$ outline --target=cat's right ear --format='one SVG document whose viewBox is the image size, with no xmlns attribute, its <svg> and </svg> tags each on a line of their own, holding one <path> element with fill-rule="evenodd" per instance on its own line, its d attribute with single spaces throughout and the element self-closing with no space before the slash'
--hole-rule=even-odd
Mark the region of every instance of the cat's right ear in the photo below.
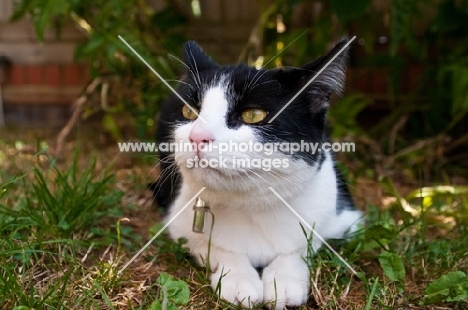
<svg viewBox="0 0 468 310">
<path fill-rule="evenodd" d="M 345 68 L 346 70 L 345 62 L 347 50 L 341 51 L 347 44 L 349 40 L 345 38 L 338 43 L 326 54 L 320 57 L 314 61 L 303 66 L 302 69 L 309 71 L 314 74 L 322 69 L 322 71 L 315 79 L 311 86 L 321 89 L 325 93 L 334 92 L 340 94 L 344 86 L 345 76 Z"/>
<path fill-rule="evenodd" d="M 220 66 L 210 59 L 210 57 L 205 54 L 198 44 L 194 41 L 187 41 L 184 45 L 184 61 L 185 63 L 191 71 L 196 72 L 207 70 L 214 70 Z"/>
</svg>

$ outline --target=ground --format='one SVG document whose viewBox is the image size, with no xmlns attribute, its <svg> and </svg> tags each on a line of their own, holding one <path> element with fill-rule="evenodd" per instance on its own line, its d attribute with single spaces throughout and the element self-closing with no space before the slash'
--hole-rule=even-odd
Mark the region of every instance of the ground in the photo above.
<svg viewBox="0 0 468 310">
<path fill-rule="evenodd" d="M 217 298 L 210 288 L 205 269 L 195 265 L 180 242 L 175 244 L 162 234 L 120 275 L 119 270 L 161 227 L 162 212 L 153 202 L 146 185 L 158 177 L 155 154 L 119 154 L 117 144 L 98 124 L 84 123 L 74 129 L 59 157 L 53 152 L 58 129 L 0 128 L 0 303 L 7 309 L 173 309 L 237 309 Z M 466 179 L 453 173 L 435 180 L 408 178 L 406 173 L 398 173 L 398 167 L 386 166 L 392 172 L 383 176 L 379 168 L 359 169 L 361 159 L 342 157 L 351 190 L 359 208 L 367 213 L 366 228 L 348 243 L 332 242 L 338 250 L 359 272 L 357 276 L 352 275 L 335 256 L 325 249 L 310 259 L 312 291 L 307 305 L 298 309 L 464 309 L 468 307 L 468 279 L 464 271 L 468 270 L 468 241 L 466 230 L 468 219 L 468 189 Z"/>
</svg>

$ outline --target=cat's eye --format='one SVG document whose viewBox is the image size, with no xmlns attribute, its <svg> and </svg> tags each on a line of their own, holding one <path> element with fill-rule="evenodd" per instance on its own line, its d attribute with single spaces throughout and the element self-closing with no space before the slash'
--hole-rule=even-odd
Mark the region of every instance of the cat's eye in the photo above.
<svg viewBox="0 0 468 310">
<path fill-rule="evenodd" d="M 195 120 L 198 116 L 199 111 L 197 109 L 193 108 L 191 109 L 188 105 L 184 105 L 182 109 L 182 113 L 183 117 L 189 120 Z"/>
<path fill-rule="evenodd" d="M 259 122 L 265 119 L 268 114 L 268 112 L 262 109 L 256 108 L 252 108 L 250 109 L 245 110 L 241 113 L 241 117 L 244 122 L 248 124 L 254 124 Z"/>
</svg>

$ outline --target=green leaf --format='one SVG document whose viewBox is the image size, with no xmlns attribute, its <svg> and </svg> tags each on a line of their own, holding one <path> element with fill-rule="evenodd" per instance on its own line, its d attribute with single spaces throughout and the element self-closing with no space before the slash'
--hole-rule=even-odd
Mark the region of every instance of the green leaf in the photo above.
<svg viewBox="0 0 468 310">
<path fill-rule="evenodd" d="M 164 227 L 165 223 L 163 222 L 159 222 L 155 224 L 148 229 L 149 233 L 151 233 L 153 235 L 157 233 Z"/>
<path fill-rule="evenodd" d="M 171 302 L 169 301 L 164 309 L 160 301 L 159 300 L 155 300 L 148 309 L 149 310 L 179 310 L 179 308 Z"/>
<path fill-rule="evenodd" d="M 15 11 L 11 18 L 13 20 L 18 20 L 28 14 L 33 22 L 38 39 L 42 42 L 44 38 L 44 31 L 49 26 L 58 26 L 57 22 L 65 19 L 70 10 L 71 3 L 67 0 L 44 0 L 40 1 L 21 1 L 15 3 Z"/>
<path fill-rule="evenodd" d="M 87 43 L 84 45 L 83 52 L 85 54 L 91 54 L 100 48 L 105 42 L 105 37 L 100 33 L 94 32 Z"/>
<path fill-rule="evenodd" d="M 454 68 L 452 72 L 453 74 L 452 78 L 453 84 L 452 97 L 453 95 L 452 111 L 452 115 L 454 116 L 461 111 L 468 108 L 468 96 L 466 96 L 466 90 L 468 87 L 468 67 L 459 66 Z"/>
<path fill-rule="evenodd" d="M 106 114 L 103 118 L 102 122 L 105 129 L 112 135 L 114 139 L 118 141 L 121 140 L 122 135 L 120 129 L 120 128 L 116 122 L 115 117 L 109 114 Z"/>
<path fill-rule="evenodd" d="M 368 240 L 379 240 L 384 239 L 391 240 L 395 238 L 398 234 L 398 233 L 394 227 L 390 225 L 386 224 L 373 224 L 373 225 L 367 228 L 365 232 L 365 239 Z"/>
<path fill-rule="evenodd" d="M 365 13 L 367 9 L 372 2 L 372 0 L 355 0 L 351 1 L 347 0 L 330 0 L 330 4 L 333 11 L 342 22 L 345 23 L 357 18 Z"/>
<path fill-rule="evenodd" d="M 57 226 L 63 230 L 68 231 L 70 229 L 70 225 L 67 223 L 66 219 L 62 218 L 58 223 Z"/>
<path fill-rule="evenodd" d="M 356 119 L 359 113 L 366 107 L 371 104 L 372 104 L 372 100 L 363 94 L 359 93 L 353 93 L 355 94 L 350 94 L 344 98 L 340 99 L 337 103 L 332 106 L 329 112 L 329 120 L 332 125 L 333 130 L 332 137 L 341 137 L 346 135 L 350 133 L 357 133 L 365 135 L 365 131 L 361 127 Z"/>
<path fill-rule="evenodd" d="M 388 252 L 384 252 L 379 255 L 379 261 L 382 268 L 385 274 L 391 281 L 403 283 L 404 285 L 405 271 L 401 258 L 397 254 Z"/>
<path fill-rule="evenodd" d="M 452 301 L 459 301 L 463 299 L 468 298 L 468 277 L 464 272 L 460 271 L 454 271 L 442 276 L 428 285 L 425 291 L 424 302 L 425 305 L 432 304 L 445 301 L 449 302 Z"/>
<path fill-rule="evenodd" d="M 161 273 L 156 282 L 163 287 L 167 292 L 167 296 L 168 300 L 173 302 L 177 305 L 184 305 L 188 303 L 190 295 L 190 291 L 186 282 L 180 280 L 176 280 L 167 273 Z"/>
</svg>

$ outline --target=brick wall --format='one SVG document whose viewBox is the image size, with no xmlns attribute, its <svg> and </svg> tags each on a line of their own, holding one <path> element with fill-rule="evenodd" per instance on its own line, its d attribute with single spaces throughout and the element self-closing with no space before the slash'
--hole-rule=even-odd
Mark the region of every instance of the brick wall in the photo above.
<svg viewBox="0 0 468 310">
<path fill-rule="evenodd" d="M 74 51 L 77 43 L 86 38 L 74 25 L 65 25 L 59 35 L 52 29 L 45 30 L 44 43 L 38 43 L 35 31 L 31 23 L 25 20 L 13 23 L 7 21 L 13 9 L 13 0 L 1 0 L 0 5 L 0 55 L 4 55 L 13 61 L 8 83 L 2 86 L 5 113 L 7 123 L 16 123 L 20 122 L 28 124 L 46 121 L 49 124 L 60 124 L 64 122 L 70 113 L 70 104 L 79 94 L 88 81 L 87 70 L 85 65 L 74 63 L 73 58 Z M 251 30 L 257 19 L 260 10 L 256 1 L 244 0 L 199 0 L 202 16 L 198 19 L 194 19 L 189 31 L 189 37 L 198 41 L 209 54 L 214 55 L 217 60 L 222 63 L 230 63 L 235 62 L 250 34 Z M 146 0 L 156 10 L 164 8 L 165 0 Z M 185 10 L 190 10 L 190 1 L 178 1 Z M 57 119 L 62 115 L 64 119 Z"/>
<path fill-rule="evenodd" d="M 65 25 L 59 35 L 50 29 L 45 32 L 44 43 L 38 43 L 34 29 L 27 20 L 9 24 L 6 17 L 12 9 L 13 0 L 1 0 L 0 5 L 0 53 L 9 57 L 13 62 L 9 84 L 2 86 L 6 112 L 12 114 L 6 119 L 21 121 L 21 114 L 31 110 L 37 110 L 25 119 L 29 120 L 34 118 L 38 111 L 44 111 L 50 107 L 59 108 L 70 112 L 69 106 L 86 84 L 88 80 L 86 65 L 73 63 L 73 54 L 77 43 L 86 38 L 74 25 Z M 259 1 L 243 0 L 199 0 L 202 15 L 192 20 L 188 33 L 189 38 L 198 41 L 205 51 L 221 63 L 234 63 L 246 43 L 254 26 L 258 19 L 261 10 Z M 376 103 L 370 108 L 388 111 L 396 101 L 388 98 L 387 75 L 383 68 L 351 68 L 348 73 L 347 89 L 363 92 L 374 98 Z M 402 92 L 405 93 L 415 89 L 422 68 L 416 67 L 407 69 L 402 78 Z M 296 23 L 307 25 L 310 21 L 313 3 L 306 3 L 297 10 L 304 14 L 297 18 Z M 145 0 L 156 10 L 164 8 L 165 0 Z M 186 10 L 190 10 L 190 1 L 180 0 L 179 4 Z M 356 45 L 353 48 L 353 58 L 359 57 L 359 50 L 363 48 Z M 16 110 L 22 112 L 13 117 Z M 40 114 L 39 119 L 48 118 Z"/>
<path fill-rule="evenodd" d="M 45 30 L 44 43 L 38 43 L 34 28 L 30 22 L 26 20 L 15 22 L 8 22 L 13 10 L 13 0 L 1 0 L 0 5 L 0 54 L 9 58 L 12 62 L 7 83 L 1 86 L 6 124 L 34 125 L 43 124 L 60 126 L 68 118 L 71 112 L 70 105 L 73 99 L 77 97 L 88 80 L 86 66 L 74 63 L 73 58 L 74 51 L 77 43 L 86 38 L 74 25 L 65 25 L 61 32 L 57 33 L 52 29 Z"/>
</svg>

